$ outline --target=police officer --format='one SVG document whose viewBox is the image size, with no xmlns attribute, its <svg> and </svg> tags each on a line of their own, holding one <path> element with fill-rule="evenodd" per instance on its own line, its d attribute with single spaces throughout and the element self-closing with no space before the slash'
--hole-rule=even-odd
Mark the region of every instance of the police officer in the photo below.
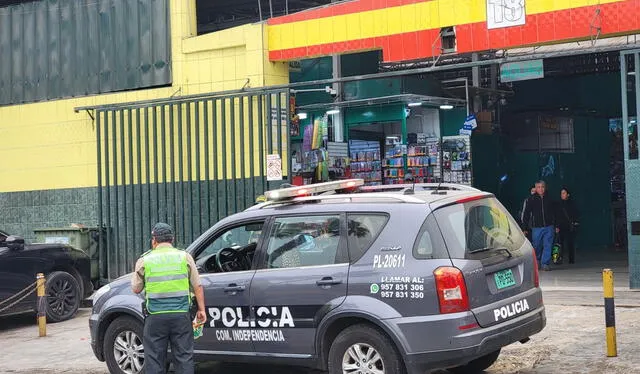
<svg viewBox="0 0 640 374">
<path fill-rule="evenodd" d="M 150 374 L 165 373 L 168 344 L 170 342 L 176 370 L 180 374 L 194 374 L 194 364 L 193 356 L 194 344 L 193 327 L 190 314 L 191 304 L 191 290 L 195 293 L 197 304 L 197 319 L 202 322 L 206 321 L 204 296 L 196 266 L 192 256 L 186 252 L 173 247 L 174 232 L 171 226 L 165 223 L 157 223 L 152 230 L 152 249 L 142 255 L 135 265 L 135 271 L 131 281 L 132 291 L 138 294 L 146 290 L 145 303 L 146 315 L 144 324 L 143 341 L 145 357 L 145 373 Z"/>
</svg>

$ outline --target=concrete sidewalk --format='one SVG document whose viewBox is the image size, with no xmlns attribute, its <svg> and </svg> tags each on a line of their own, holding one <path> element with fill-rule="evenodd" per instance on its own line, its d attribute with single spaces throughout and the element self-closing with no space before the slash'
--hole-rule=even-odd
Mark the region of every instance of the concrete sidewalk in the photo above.
<svg viewBox="0 0 640 374">
<path fill-rule="evenodd" d="M 640 291 L 629 289 L 629 272 L 626 254 L 613 252 L 602 255 L 608 259 L 602 260 L 595 258 L 578 258 L 576 264 L 567 264 L 552 266 L 552 270 L 548 272 L 540 272 L 540 281 L 546 303 L 547 302 L 559 305 L 598 306 L 604 305 L 603 293 L 602 270 L 611 269 L 614 274 L 614 290 L 616 307 L 640 307 Z"/>
</svg>

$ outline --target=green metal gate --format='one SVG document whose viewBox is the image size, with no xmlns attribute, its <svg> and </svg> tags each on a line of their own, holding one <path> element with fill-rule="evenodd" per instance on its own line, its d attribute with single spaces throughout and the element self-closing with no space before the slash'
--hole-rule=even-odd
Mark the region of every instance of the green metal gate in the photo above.
<svg viewBox="0 0 640 374">
<path fill-rule="evenodd" d="M 266 155 L 271 154 L 281 155 L 283 174 L 287 179 L 289 139 L 289 93 L 287 89 L 273 91 L 161 101 L 151 103 L 110 106 L 95 108 L 98 176 L 99 225 L 109 228 L 105 248 L 99 248 L 101 278 L 109 280 L 132 271 L 135 261 L 139 255 L 150 248 L 151 228 L 157 221 L 168 222 L 176 231 L 176 246 L 184 248 L 220 219 L 253 205 L 257 196 L 269 188 L 266 175 Z"/>
<path fill-rule="evenodd" d="M 621 83 L 623 122 L 623 136 L 625 167 L 625 178 L 628 244 L 629 262 L 629 275 L 630 289 L 640 289 L 640 162 L 638 148 L 638 114 L 640 110 L 640 66 L 640 50 L 621 51 Z"/>
</svg>

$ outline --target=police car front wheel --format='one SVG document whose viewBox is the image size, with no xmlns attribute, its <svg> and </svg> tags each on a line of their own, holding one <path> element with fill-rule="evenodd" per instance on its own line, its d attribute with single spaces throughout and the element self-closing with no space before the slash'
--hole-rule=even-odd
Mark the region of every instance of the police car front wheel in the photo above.
<svg viewBox="0 0 640 374">
<path fill-rule="evenodd" d="M 104 346 L 105 357 L 107 365 L 111 374 L 139 374 L 143 373 L 144 359 L 144 353 L 142 341 L 143 333 L 143 327 L 142 323 L 130 317 L 119 317 L 110 324 L 105 333 Z"/>
<path fill-rule="evenodd" d="M 374 328 L 364 324 L 360 324 L 348 328 L 342 331 L 336 338 L 332 344 L 329 352 L 328 363 L 329 374 L 389 374 L 404 373 L 404 366 L 400 356 L 395 348 L 393 343 L 386 335 Z"/>
</svg>

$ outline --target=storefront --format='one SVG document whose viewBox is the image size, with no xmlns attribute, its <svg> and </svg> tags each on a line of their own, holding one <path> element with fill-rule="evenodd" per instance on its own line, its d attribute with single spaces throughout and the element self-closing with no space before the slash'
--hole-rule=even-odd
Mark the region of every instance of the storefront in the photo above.
<svg viewBox="0 0 640 374">
<path fill-rule="evenodd" d="M 292 138 L 292 167 L 294 185 L 345 178 L 362 178 L 367 185 L 400 184 L 410 181 L 425 183 L 450 182 L 472 184 L 470 137 L 466 135 L 458 136 L 442 136 L 441 111 L 465 111 L 465 100 L 410 94 L 359 100 L 344 101 L 337 104 L 315 104 L 297 107 L 298 116 L 303 118 L 300 122 L 300 135 Z"/>
<path fill-rule="evenodd" d="M 450 181 L 473 184 L 477 188 L 495 193 L 516 217 L 532 185 L 538 179 L 546 179 L 550 196 L 558 201 L 562 187 L 570 187 L 575 202 L 582 208 L 578 245 L 584 253 L 607 254 L 610 248 L 628 249 L 632 288 L 640 288 L 640 220 L 640 186 L 637 138 L 640 81 L 637 77 L 640 61 L 638 26 L 628 15 L 638 13 L 638 3 L 630 0 L 618 0 L 605 4 L 578 3 L 564 0 L 546 4 L 522 4 L 504 8 L 494 0 L 466 12 L 449 13 L 450 3 L 443 1 L 421 1 L 379 8 L 374 0 L 360 0 L 343 7 L 339 5 L 272 20 L 269 24 L 271 61 L 298 61 L 333 57 L 334 74 L 320 75 L 305 80 L 317 81 L 357 75 L 361 80 L 396 79 L 402 75 L 420 78 L 411 83 L 408 79 L 398 87 L 390 83 L 373 95 L 370 85 L 361 82 L 354 98 L 346 88 L 345 94 L 320 103 L 299 105 L 310 115 L 327 116 L 327 124 L 337 123 L 334 130 L 327 126 L 327 151 L 333 141 L 330 131 L 338 131 L 346 167 L 344 175 L 363 176 L 370 184 L 400 182 L 410 174 L 423 181 Z M 457 97 L 441 93 L 445 81 L 462 79 L 473 88 L 466 100 L 467 111 L 441 110 L 438 106 L 420 105 L 420 112 L 408 101 L 346 105 L 351 101 L 410 93 L 438 97 Z M 369 27 L 352 28 L 349 33 L 324 33 L 329 29 L 340 29 L 355 17 L 358 13 L 360 24 L 374 24 L 380 16 L 389 19 L 388 27 L 374 35 Z M 344 58 L 349 55 L 369 53 L 379 51 L 379 59 L 367 64 L 362 60 L 345 67 Z M 337 54 L 343 61 L 342 71 L 336 74 L 335 63 Z M 405 89 L 426 86 L 426 90 Z M 427 12 L 434 17 L 422 17 Z M 466 126 L 474 122 L 475 129 Z"/>
</svg>

